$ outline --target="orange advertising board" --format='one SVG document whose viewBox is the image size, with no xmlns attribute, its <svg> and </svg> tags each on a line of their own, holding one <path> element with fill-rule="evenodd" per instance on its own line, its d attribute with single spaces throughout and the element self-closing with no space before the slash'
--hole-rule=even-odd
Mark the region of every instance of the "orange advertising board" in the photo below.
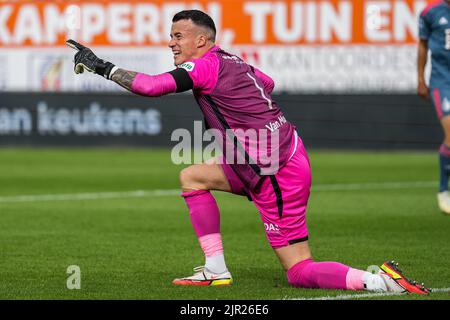
<svg viewBox="0 0 450 320">
<path fill-rule="evenodd" d="M 430 1 L 420 0 L 297 0 L 275 1 L 244 0 L 186 1 L 167 0 L 139 1 L 134 0 L 102 1 L 0 1 L 0 47 L 55 46 L 64 45 L 65 38 L 72 37 L 90 45 L 113 46 L 165 46 L 169 38 L 171 19 L 176 12 L 186 9 L 200 9 L 211 15 L 217 24 L 219 42 L 231 45 L 306 45 L 412 44 L 417 40 L 417 19 L 419 14 Z"/>
</svg>

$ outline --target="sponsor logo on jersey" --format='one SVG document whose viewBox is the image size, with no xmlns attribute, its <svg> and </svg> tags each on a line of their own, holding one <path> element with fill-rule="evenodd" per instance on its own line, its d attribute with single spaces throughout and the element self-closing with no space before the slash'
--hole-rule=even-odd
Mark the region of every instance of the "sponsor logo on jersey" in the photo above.
<svg viewBox="0 0 450 320">
<path fill-rule="evenodd" d="M 441 17 L 439 21 L 439 25 L 444 25 L 448 24 L 448 20 L 444 17 Z"/>
<path fill-rule="evenodd" d="M 266 128 L 272 132 L 273 132 L 276 130 L 277 130 L 287 122 L 286 118 L 283 116 L 279 116 L 277 121 L 272 122 L 272 121 L 265 125 Z"/>
<path fill-rule="evenodd" d="M 195 67 L 195 63 L 193 62 L 186 62 L 182 64 L 177 67 L 182 68 L 189 72 L 193 71 L 194 67 Z"/>
<path fill-rule="evenodd" d="M 264 223 L 265 230 L 271 232 L 269 231 L 274 231 L 279 232 L 279 228 L 277 224 L 268 223 Z"/>
</svg>

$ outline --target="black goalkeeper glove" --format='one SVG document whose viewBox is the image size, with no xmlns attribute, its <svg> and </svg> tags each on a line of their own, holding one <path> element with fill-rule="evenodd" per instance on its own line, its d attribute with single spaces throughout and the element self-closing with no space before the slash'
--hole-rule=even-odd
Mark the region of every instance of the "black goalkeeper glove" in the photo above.
<svg viewBox="0 0 450 320">
<path fill-rule="evenodd" d="M 107 61 L 105 61 L 97 57 L 92 51 L 92 50 L 71 39 L 65 41 L 68 46 L 78 51 L 74 57 L 74 64 L 75 62 L 74 70 L 76 74 L 84 73 L 84 70 L 98 74 L 106 78 L 107 79 L 111 79 L 112 73 L 116 70 L 115 65 Z"/>
</svg>

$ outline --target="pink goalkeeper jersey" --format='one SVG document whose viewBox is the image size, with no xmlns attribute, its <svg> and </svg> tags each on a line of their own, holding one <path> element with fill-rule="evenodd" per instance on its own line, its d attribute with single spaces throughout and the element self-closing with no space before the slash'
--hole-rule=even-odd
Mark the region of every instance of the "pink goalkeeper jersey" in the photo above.
<svg viewBox="0 0 450 320">
<path fill-rule="evenodd" d="M 282 112 L 271 98 L 270 94 L 273 88 L 273 81 L 236 56 L 223 51 L 220 47 L 215 46 L 199 59 L 193 59 L 177 67 L 187 70 L 193 82 L 193 89 L 194 95 L 204 115 L 207 128 L 218 130 L 223 138 L 222 141 L 218 141 L 229 164 L 240 178 L 246 187 L 253 190 L 263 175 L 274 174 L 287 162 L 292 151 L 291 146 L 295 127 L 286 120 Z"/>
</svg>

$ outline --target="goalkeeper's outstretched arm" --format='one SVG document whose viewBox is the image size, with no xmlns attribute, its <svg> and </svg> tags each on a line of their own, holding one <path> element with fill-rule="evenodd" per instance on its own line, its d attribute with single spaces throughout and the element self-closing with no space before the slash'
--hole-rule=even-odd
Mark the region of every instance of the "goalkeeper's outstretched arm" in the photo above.
<svg viewBox="0 0 450 320">
<path fill-rule="evenodd" d="M 132 92 L 133 91 L 132 86 L 138 72 L 130 71 L 118 68 L 111 76 L 111 80 L 115 82 L 124 88 Z"/>
<path fill-rule="evenodd" d="M 187 91 L 193 88 L 193 82 L 186 70 L 181 68 L 179 68 L 169 72 L 156 75 L 152 75 L 121 69 L 117 69 L 111 76 L 111 80 L 128 90 L 134 93 L 141 95 L 153 97 L 161 96 L 167 94 Z"/>
<path fill-rule="evenodd" d="M 149 75 L 142 73 L 121 69 L 109 62 L 99 58 L 88 48 L 73 40 L 67 40 L 66 44 L 77 51 L 74 58 L 74 70 L 76 74 L 82 73 L 86 70 L 100 75 L 107 79 L 112 80 L 124 88 L 134 93 L 146 96 L 155 97 L 177 92 L 181 92 L 189 90 L 193 88 L 193 82 L 185 69 L 179 68 L 169 72 L 157 75 Z"/>
</svg>

